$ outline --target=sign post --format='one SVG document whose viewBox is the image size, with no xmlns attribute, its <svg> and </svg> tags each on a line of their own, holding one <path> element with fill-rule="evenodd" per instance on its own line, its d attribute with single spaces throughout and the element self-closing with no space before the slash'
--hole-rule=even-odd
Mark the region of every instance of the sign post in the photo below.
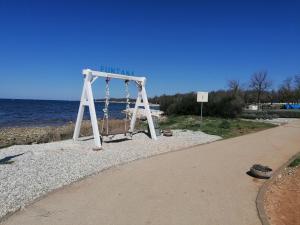
<svg viewBox="0 0 300 225">
<path fill-rule="evenodd" d="M 208 92 L 197 92 L 197 102 L 201 102 L 201 118 L 200 116 L 201 120 L 201 124 L 202 122 L 202 116 L 203 106 L 203 102 L 208 102 Z"/>
</svg>

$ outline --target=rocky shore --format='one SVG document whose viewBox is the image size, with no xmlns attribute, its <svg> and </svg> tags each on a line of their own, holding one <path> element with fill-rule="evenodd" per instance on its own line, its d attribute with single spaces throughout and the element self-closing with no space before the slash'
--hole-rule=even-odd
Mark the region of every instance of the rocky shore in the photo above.
<svg viewBox="0 0 300 225">
<path fill-rule="evenodd" d="M 60 126 L 35 127 L 16 127 L 0 128 L 0 148 L 8 147 L 14 145 L 23 145 L 45 143 L 69 139 L 72 138 L 75 124 L 71 122 L 67 123 L 67 124 Z M 89 121 L 83 121 L 81 129 L 81 136 L 87 136 L 92 135 L 91 125 Z M 111 120 L 109 126 L 110 124 L 111 129 L 122 129 L 122 126 L 124 126 L 124 120 Z M 99 128 L 101 127 L 101 123 L 99 120 Z"/>
<path fill-rule="evenodd" d="M 52 126 L 44 127 L 20 127 L 4 128 L 0 128 L 0 148 L 8 147 L 12 145 L 31 144 L 45 143 L 53 141 L 63 140 L 66 139 L 71 138 L 72 134 L 72 130 L 74 129 L 74 124 L 70 123 L 59 127 L 50 127 Z"/>
</svg>

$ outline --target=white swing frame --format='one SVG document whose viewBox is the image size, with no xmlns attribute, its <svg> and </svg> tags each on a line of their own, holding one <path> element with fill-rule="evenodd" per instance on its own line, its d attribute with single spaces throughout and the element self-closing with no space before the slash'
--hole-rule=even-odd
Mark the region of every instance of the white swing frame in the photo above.
<svg viewBox="0 0 300 225">
<path fill-rule="evenodd" d="M 144 107 L 150 131 L 151 137 L 155 141 L 157 138 L 152 118 L 149 104 L 145 87 L 146 83 L 146 78 L 144 77 L 129 76 L 120 74 L 97 71 L 89 69 L 83 69 L 82 73 L 84 77 L 84 81 L 80 103 L 75 127 L 73 137 L 74 142 L 79 140 L 80 130 L 83 118 L 85 107 L 89 107 L 90 116 L 92 127 L 93 134 L 96 148 L 102 149 L 101 138 L 98 126 L 93 93 L 92 89 L 92 85 L 98 77 L 102 77 L 106 78 L 127 80 L 136 82 L 138 91 L 137 97 L 134 110 L 131 118 L 129 132 L 133 132 L 135 126 L 137 114 L 139 107 Z"/>
</svg>

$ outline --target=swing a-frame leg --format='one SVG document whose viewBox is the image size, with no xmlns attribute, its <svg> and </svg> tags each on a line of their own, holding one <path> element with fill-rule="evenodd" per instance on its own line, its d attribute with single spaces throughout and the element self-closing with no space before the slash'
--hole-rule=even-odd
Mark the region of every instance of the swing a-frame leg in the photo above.
<svg viewBox="0 0 300 225">
<path fill-rule="evenodd" d="M 99 150 L 103 148 L 102 147 L 98 125 L 95 107 L 94 100 L 91 83 L 93 81 L 93 77 L 89 74 L 85 75 L 85 76 L 82 94 L 78 113 L 74 132 L 73 136 L 73 140 L 78 140 L 80 134 L 80 130 L 83 118 L 84 111 L 86 106 L 89 107 L 90 116 L 95 144 L 95 150 Z"/>
<path fill-rule="evenodd" d="M 137 83 L 138 91 L 138 95 L 136 100 L 135 107 L 133 112 L 129 131 L 132 132 L 134 131 L 135 124 L 136 122 L 137 112 L 139 108 L 140 107 L 144 107 L 150 131 L 151 137 L 152 139 L 156 140 L 157 138 L 152 118 L 146 91 L 145 88 L 145 82 L 142 83 L 138 82 Z"/>
</svg>

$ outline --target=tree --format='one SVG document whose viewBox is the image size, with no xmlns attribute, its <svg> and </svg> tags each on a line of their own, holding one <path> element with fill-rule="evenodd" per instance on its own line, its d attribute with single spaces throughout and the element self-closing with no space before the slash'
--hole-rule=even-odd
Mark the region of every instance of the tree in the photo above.
<svg viewBox="0 0 300 225">
<path fill-rule="evenodd" d="M 295 88 L 297 89 L 300 89 L 300 74 L 296 75 L 294 77 Z"/>
<path fill-rule="evenodd" d="M 276 102 L 278 102 L 278 92 L 276 90 L 272 89 L 271 91 L 267 93 L 267 97 L 268 101 L 272 102 L 270 103 L 272 104 Z"/>
<path fill-rule="evenodd" d="M 248 104 L 256 102 L 256 95 L 254 91 L 252 90 L 245 90 L 243 94 L 243 98 L 245 103 Z"/>
<path fill-rule="evenodd" d="M 299 75 L 295 75 L 294 77 L 295 93 L 295 98 L 298 104 L 300 100 L 300 73 Z"/>
<path fill-rule="evenodd" d="M 232 94 L 233 96 L 237 96 L 239 93 L 241 89 L 240 84 L 238 80 L 229 80 L 228 83 L 229 90 Z"/>
<path fill-rule="evenodd" d="M 255 72 L 252 76 L 250 82 L 250 88 L 256 92 L 257 99 L 257 103 L 260 107 L 261 100 L 262 93 L 269 89 L 272 85 L 272 82 L 269 80 L 267 75 L 268 75 L 267 71 L 258 71 L 260 72 Z"/>
<path fill-rule="evenodd" d="M 286 102 L 288 103 L 293 102 L 294 98 L 293 85 L 292 87 L 293 78 L 291 77 L 289 77 L 284 80 L 282 85 L 281 86 L 278 91 L 279 98 L 281 102 Z"/>
</svg>

